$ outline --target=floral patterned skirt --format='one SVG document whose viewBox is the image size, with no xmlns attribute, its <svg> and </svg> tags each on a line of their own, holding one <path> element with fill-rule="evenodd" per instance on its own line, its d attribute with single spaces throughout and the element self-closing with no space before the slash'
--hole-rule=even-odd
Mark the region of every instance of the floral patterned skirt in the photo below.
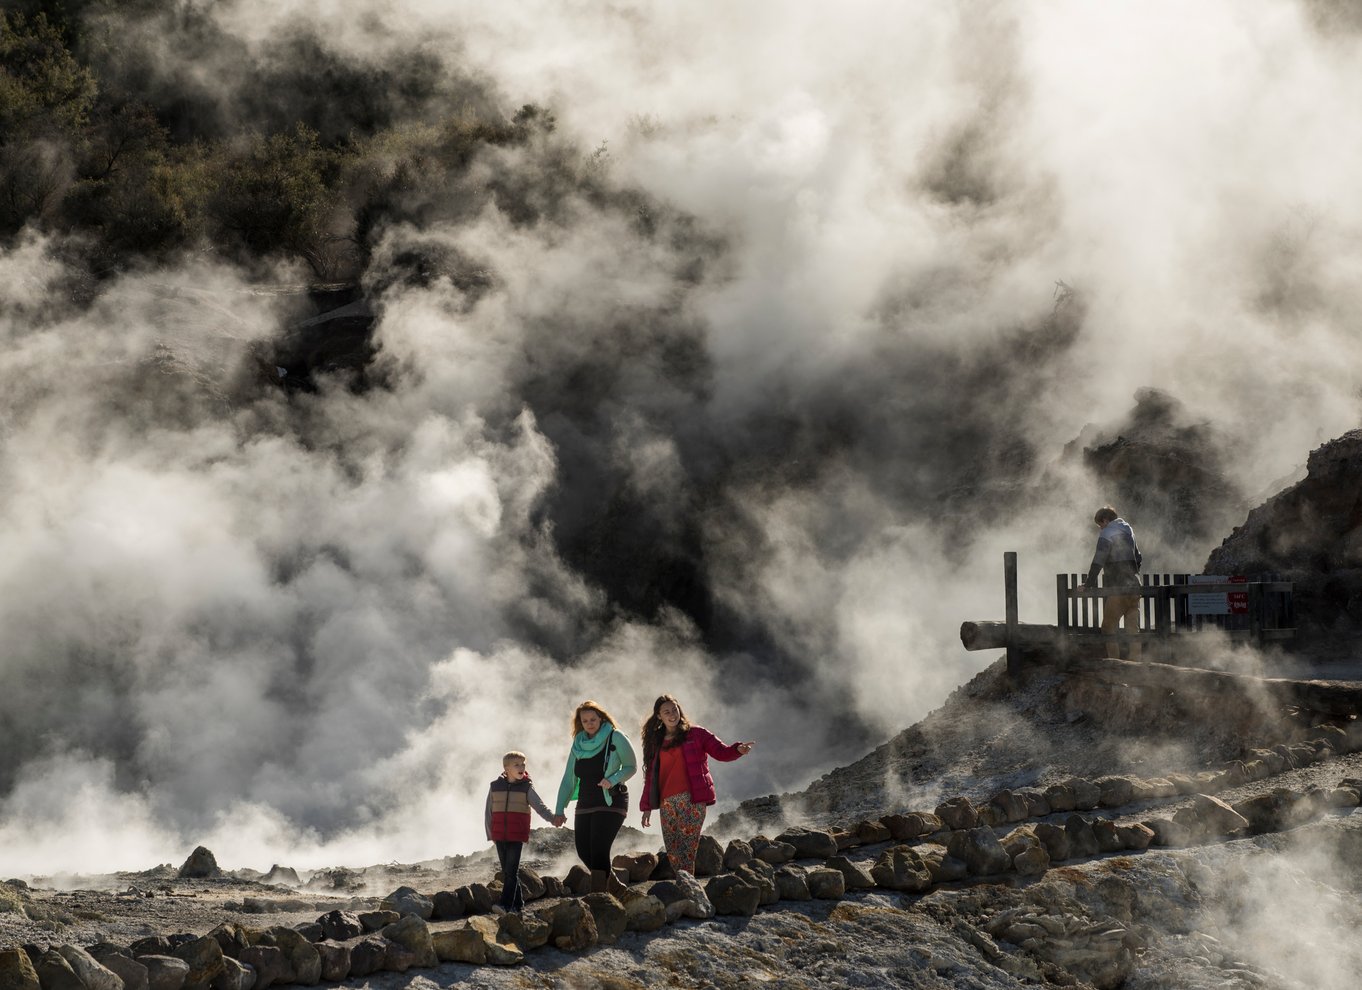
<svg viewBox="0 0 1362 990">
<path fill-rule="evenodd" d="M 661 829 L 665 847 L 674 870 L 683 870 L 694 875 L 696 856 L 707 809 L 706 805 L 693 803 L 688 791 L 664 799 L 659 810 Z"/>
</svg>

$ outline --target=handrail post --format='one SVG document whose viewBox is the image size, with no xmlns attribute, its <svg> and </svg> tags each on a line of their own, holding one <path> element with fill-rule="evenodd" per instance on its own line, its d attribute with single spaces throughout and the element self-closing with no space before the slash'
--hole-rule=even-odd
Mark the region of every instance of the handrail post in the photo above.
<svg viewBox="0 0 1362 990">
<path fill-rule="evenodd" d="M 1017 643 L 1018 609 L 1017 570 L 1017 552 L 1008 551 L 1004 553 L 1005 588 L 1005 610 L 1007 671 L 1010 677 L 1019 673 L 1020 665 L 1020 653 Z"/>
<path fill-rule="evenodd" d="M 1161 662 L 1168 664 L 1173 663 L 1173 651 L 1172 644 L 1174 601 L 1176 585 L 1164 584 L 1161 589 L 1160 601 L 1159 630 L 1159 637 L 1161 645 L 1160 656 Z"/>
</svg>

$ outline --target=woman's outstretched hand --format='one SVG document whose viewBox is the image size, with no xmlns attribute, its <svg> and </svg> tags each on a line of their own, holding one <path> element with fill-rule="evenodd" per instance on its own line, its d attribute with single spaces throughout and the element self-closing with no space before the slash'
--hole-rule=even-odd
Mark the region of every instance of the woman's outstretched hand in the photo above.
<svg viewBox="0 0 1362 990">
<path fill-rule="evenodd" d="M 739 753 L 744 755 L 751 751 L 751 750 L 755 745 L 755 741 L 736 742 L 736 748 L 738 749 Z"/>
</svg>

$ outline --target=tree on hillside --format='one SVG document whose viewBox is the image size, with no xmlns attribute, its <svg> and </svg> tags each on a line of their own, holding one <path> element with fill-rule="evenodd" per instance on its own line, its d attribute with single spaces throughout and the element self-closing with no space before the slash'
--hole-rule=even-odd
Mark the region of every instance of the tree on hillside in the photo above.
<svg viewBox="0 0 1362 990">
<path fill-rule="evenodd" d="M 333 278 L 349 245 L 346 234 L 336 232 L 338 201 L 333 188 L 339 173 L 340 153 L 321 147 L 316 132 L 300 124 L 291 132 L 250 138 L 241 152 L 226 151 L 213 166 L 218 182 L 207 207 L 221 244 L 247 260 L 284 255 L 305 260 L 319 278 Z"/>
<path fill-rule="evenodd" d="M 0 236 L 13 234 L 27 224 L 51 216 L 75 177 L 75 148 L 97 94 L 95 76 L 77 62 L 66 47 L 60 33 L 41 12 L 32 18 L 0 12 Z"/>
</svg>

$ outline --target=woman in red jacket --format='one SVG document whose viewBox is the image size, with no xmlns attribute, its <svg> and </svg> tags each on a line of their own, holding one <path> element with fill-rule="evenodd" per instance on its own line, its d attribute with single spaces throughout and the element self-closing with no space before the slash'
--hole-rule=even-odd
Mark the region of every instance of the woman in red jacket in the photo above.
<svg viewBox="0 0 1362 990">
<path fill-rule="evenodd" d="M 643 724 L 642 731 L 645 778 L 641 798 L 642 826 L 650 826 L 652 810 L 658 809 L 665 847 L 674 869 L 694 875 L 696 855 L 707 807 L 716 802 L 715 786 L 708 767 L 708 756 L 723 761 L 733 761 L 750 751 L 756 743 L 749 741 L 727 745 L 703 727 L 689 724 L 676 698 L 664 694 L 655 701 L 652 715 Z"/>
</svg>

